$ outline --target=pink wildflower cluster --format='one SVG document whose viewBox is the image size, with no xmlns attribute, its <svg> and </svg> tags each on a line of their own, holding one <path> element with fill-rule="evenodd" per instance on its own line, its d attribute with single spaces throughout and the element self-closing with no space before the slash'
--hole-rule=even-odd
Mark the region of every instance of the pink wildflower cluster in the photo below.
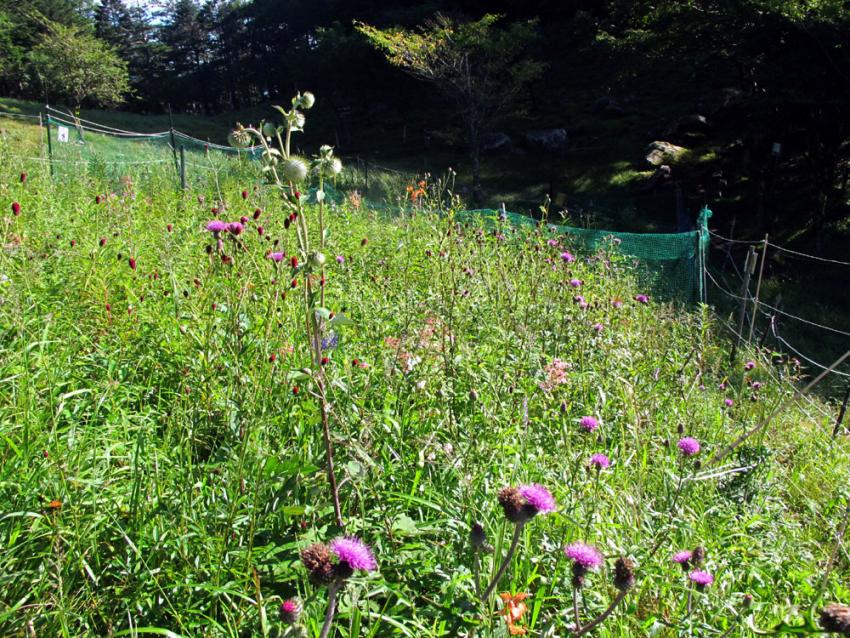
<svg viewBox="0 0 850 638">
<path fill-rule="evenodd" d="M 547 364 L 544 369 L 547 378 L 539 384 L 539 388 L 549 393 L 559 386 L 567 383 L 567 373 L 571 368 L 571 364 L 558 358 L 554 358 L 551 363 Z"/>
</svg>

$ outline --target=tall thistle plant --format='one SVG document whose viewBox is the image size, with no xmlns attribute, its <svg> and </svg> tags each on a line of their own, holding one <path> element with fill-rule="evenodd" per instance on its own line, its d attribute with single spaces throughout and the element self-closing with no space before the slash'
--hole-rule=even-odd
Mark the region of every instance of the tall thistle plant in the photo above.
<svg viewBox="0 0 850 638">
<path fill-rule="evenodd" d="M 343 528 L 338 486 L 336 479 L 329 419 L 330 407 L 327 399 L 323 349 L 331 339 L 327 338 L 331 327 L 348 321 L 345 317 L 331 313 L 324 305 L 325 261 L 324 247 L 327 236 L 324 214 L 324 188 L 326 180 L 334 178 L 342 169 L 341 161 L 334 156 L 332 146 L 322 146 L 317 156 L 310 160 L 291 154 L 292 133 L 303 131 L 306 119 L 303 112 L 313 107 L 315 100 L 313 94 L 306 92 L 293 97 L 290 110 L 275 106 L 283 118 L 282 125 L 264 121 L 259 128 L 238 126 L 229 136 L 233 144 L 244 147 L 255 145 L 262 146 L 262 170 L 273 185 L 279 190 L 284 213 L 288 214 L 288 225 L 295 224 L 298 254 L 290 259 L 291 273 L 294 287 L 299 277 L 303 279 L 303 298 L 306 335 L 311 354 L 311 368 L 293 372 L 294 378 L 312 379 L 321 408 L 321 418 L 327 461 L 327 472 L 337 524 Z M 316 220 L 309 220 L 300 189 L 307 186 L 311 174 L 317 178 L 319 187 L 316 196 L 318 207 Z M 318 224 L 311 236 L 311 223 Z"/>
</svg>

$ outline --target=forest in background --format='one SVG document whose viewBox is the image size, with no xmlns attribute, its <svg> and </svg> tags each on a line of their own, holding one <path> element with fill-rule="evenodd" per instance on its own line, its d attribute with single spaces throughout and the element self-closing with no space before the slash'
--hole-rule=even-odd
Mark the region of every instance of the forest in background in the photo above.
<svg viewBox="0 0 850 638">
<path fill-rule="evenodd" d="M 267 113 L 267 104 L 305 88 L 323 96 L 315 113 L 317 136 L 332 137 L 341 153 L 408 158 L 428 153 L 450 160 L 466 156 L 464 134 L 450 99 L 391 65 L 356 28 L 356 23 L 418 30 L 440 13 L 459 21 L 475 20 L 487 13 L 500 14 L 499 29 L 531 21 L 536 35 L 523 54 L 544 68 L 485 134 L 484 143 L 506 137 L 512 141 L 489 181 L 529 180 L 525 167 L 547 184 L 551 196 L 585 190 L 622 194 L 614 203 L 648 200 L 667 210 L 667 223 L 673 224 L 674 186 L 684 191 L 691 213 L 706 202 L 722 210 L 721 227 L 756 239 L 767 232 L 823 253 L 839 252 L 847 230 L 850 165 L 850 3 L 836 0 L 768 0 L 636 2 L 615 0 L 447 2 L 304 0 L 184 0 L 145 4 L 111 0 L 0 0 L 0 93 L 8 97 L 54 102 L 32 55 L 52 23 L 72 26 L 111 46 L 126 64 L 129 90 L 121 108 L 140 113 L 219 114 Z M 521 147 L 528 130 L 562 128 L 570 138 L 565 152 L 547 153 Z M 667 143 L 654 164 L 645 160 L 655 142 Z"/>
</svg>

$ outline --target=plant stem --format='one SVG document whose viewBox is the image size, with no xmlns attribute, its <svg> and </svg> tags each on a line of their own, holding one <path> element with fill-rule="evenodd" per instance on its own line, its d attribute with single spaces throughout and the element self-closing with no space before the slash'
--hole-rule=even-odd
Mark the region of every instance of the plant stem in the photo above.
<svg viewBox="0 0 850 638">
<path fill-rule="evenodd" d="M 617 606 L 625 597 L 627 593 L 627 590 L 618 591 L 618 594 L 606 610 L 592 621 L 583 627 L 577 630 L 574 635 L 577 637 L 585 634 L 600 624 L 611 615 Z"/>
<path fill-rule="evenodd" d="M 514 532 L 511 543 L 506 555 L 495 576 L 481 597 L 482 601 L 485 602 L 489 599 L 511 560 L 518 544 L 524 523 L 520 522 L 515 524 Z"/>
<path fill-rule="evenodd" d="M 334 618 L 336 609 L 336 596 L 339 585 L 336 583 L 331 583 L 328 588 L 328 605 L 322 629 L 321 628 L 320 638 L 328 638 Z"/>
<path fill-rule="evenodd" d="M 572 594 L 574 617 L 575 615 L 575 632 L 581 632 L 582 628 L 581 626 L 578 605 L 578 587 L 574 585 Z"/>
</svg>

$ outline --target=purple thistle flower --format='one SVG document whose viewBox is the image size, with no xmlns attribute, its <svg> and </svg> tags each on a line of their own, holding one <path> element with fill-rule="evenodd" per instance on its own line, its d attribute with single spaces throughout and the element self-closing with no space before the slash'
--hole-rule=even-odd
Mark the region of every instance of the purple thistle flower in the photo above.
<svg viewBox="0 0 850 638">
<path fill-rule="evenodd" d="M 617 298 L 616 298 L 611 301 L 612 307 L 617 308 L 619 308 L 623 306 L 623 301 Z"/>
<path fill-rule="evenodd" d="M 649 300 L 648 296 L 644 294 L 639 294 L 634 296 L 635 301 L 642 304 L 648 304 Z"/>
<path fill-rule="evenodd" d="M 592 466 L 598 470 L 610 468 L 610 461 L 609 457 L 604 454 L 596 453 L 591 456 L 590 461 L 591 466 Z"/>
<path fill-rule="evenodd" d="M 576 542 L 567 546 L 564 551 L 565 555 L 571 560 L 579 565 L 586 570 L 598 568 L 602 564 L 603 560 L 601 553 L 593 546 L 580 542 Z"/>
<path fill-rule="evenodd" d="M 593 324 L 592 329 L 597 332 L 601 332 L 602 331 L 604 327 L 602 323 L 597 323 Z"/>
<path fill-rule="evenodd" d="M 566 251 L 562 252 L 560 256 L 564 263 L 570 263 L 575 261 L 575 257 L 570 253 Z"/>
<path fill-rule="evenodd" d="M 761 382 L 757 381 L 754 381 L 751 386 L 753 390 L 758 390 L 760 389 L 762 385 Z"/>
<path fill-rule="evenodd" d="M 698 454 L 701 448 L 699 442 L 695 439 L 691 437 L 684 437 L 678 441 L 678 447 L 684 456 L 689 457 Z"/>
<path fill-rule="evenodd" d="M 281 252 L 273 252 L 268 255 L 268 258 L 275 262 L 280 262 L 284 259 L 285 255 L 285 253 Z"/>
<path fill-rule="evenodd" d="M 345 260 L 345 258 L 343 255 L 339 255 L 335 257 L 338 264 L 344 264 Z"/>
<path fill-rule="evenodd" d="M 731 407 L 734 405 L 734 401 L 730 398 L 726 398 L 725 400 L 724 398 L 724 403 L 727 407 Z"/>
<path fill-rule="evenodd" d="M 589 432 L 593 432 L 598 428 L 599 424 L 598 420 L 591 416 L 583 416 L 580 420 L 580 425 L 585 431 Z"/>
<path fill-rule="evenodd" d="M 377 563 L 371 550 L 365 543 L 355 537 L 341 537 L 332 541 L 329 547 L 332 553 L 335 554 L 339 561 L 347 563 L 351 569 L 360 569 L 366 571 L 372 571 L 377 569 Z"/>
<path fill-rule="evenodd" d="M 244 225 L 239 222 L 232 222 L 227 224 L 227 230 L 235 236 L 237 236 L 242 233 L 244 229 Z"/>
<path fill-rule="evenodd" d="M 691 561 L 693 556 L 693 552 L 689 550 L 684 550 L 676 553 L 672 556 L 672 561 L 678 564 L 685 566 Z"/>
<path fill-rule="evenodd" d="M 518 490 L 521 496 L 525 499 L 529 506 L 533 507 L 537 513 L 548 513 L 556 510 L 557 506 L 556 502 L 549 490 L 539 484 L 534 483 L 519 486 Z"/>
<path fill-rule="evenodd" d="M 559 240 L 557 239 L 552 238 L 548 240 L 547 239 L 547 243 L 550 247 L 554 247 L 559 244 Z"/>
<path fill-rule="evenodd" d="M 710 585 L 714 582 L 713 576 L 708 572 L 701 570 L 694 570 L 689 575 L 689 579 L 696 584 L 699 589 L 703 588 Z"/>
<path fill-rule="evenodd" d="M 219 233 L 227 230 L 228 224 L 225 222 L 218 220 L 210 220 L 206 226 L 206 230 L 213 233 Z"/>
<path fill-rule="evenodd" d="M 583 283 L 582 281 L 576 278 L 572 278 L 569 283 L 572 287 L 576 288 L 580 287 Z"/>
<path fill-rule="evenodd" d="M 744 369 L 748 371 L 754 369 L 756 366 L 755 362 L 751 360 L 749 360 L 744 364 Z"/>
</svg>

